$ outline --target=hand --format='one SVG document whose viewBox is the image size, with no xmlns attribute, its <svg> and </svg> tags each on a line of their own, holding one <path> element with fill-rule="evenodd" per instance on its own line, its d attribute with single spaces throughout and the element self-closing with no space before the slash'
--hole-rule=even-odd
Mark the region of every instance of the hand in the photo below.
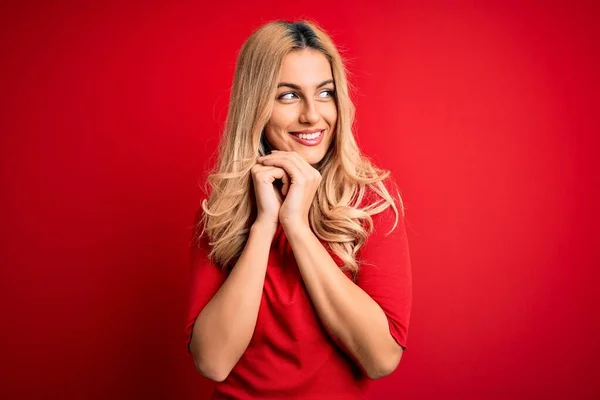
<svg viewBox="0 0 600 400">
<path fill-rule="evenodd" d="M 266 166 L 258 163 L 253 166 L 251 170 L 257 206 L 257 217 L 255 222 L 277 227 L 278 223 L 278 217 L 280 208 L 283 202 L 283 197 L 278 188 L 273 184 L 276 179 L 281 179 L 285 187 L 289 186 L 289 178 L 284 169 L 273 166 Z"/>
<path fill-rule="evenodd" d="M 309 226 L 308 215 L 314 197 L 322 179 L 318 170 L 313 167 L 303 158 L 296 152 L 274 151 L 269 155 L 261 157 L 257 161 L 266 166 L 271 166 L 283 168 L 289 177 L 289 181 L 284 183 L 282 190 L 285 197 L 284 201 L 279 210 L 279 220 L 283 226 L 295 226 L 302 225 Z"/>
</svg>

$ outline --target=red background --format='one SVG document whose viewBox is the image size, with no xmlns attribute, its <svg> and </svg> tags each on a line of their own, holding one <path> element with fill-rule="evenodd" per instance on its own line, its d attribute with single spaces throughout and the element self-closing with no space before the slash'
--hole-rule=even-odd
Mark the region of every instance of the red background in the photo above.
<svg viewBox="0 0 600 400">
<path fill-rule="evenodd" d="M 465 4 L 454 2 L 401 3 L 291 2 L 180 2 L 148 3 L 1 5 L 1 198 L 2 306 L 0 398 L 122 399 L 204 399 L 211 387 L 195 370 L 185 348 L 183 333 L 188 285 L 188 246 L 193 218 L 201 199 L 198 183 L 216 147 L 226 111 L 236 53 L 253 28 L 272 19 L 311 17 L 329 31 L 347 56 L 356 87 L 357 133 L 360 145 L 380 165 L 392 170 L 406 201 L 413 266 L 414 300 L 407 352 L 395 374 L 374 383 L 373 399 L 518 399 L 551 398 L 590 399 L 600 395 L 598 286 L 600 261 L 598 128 L 599 12 L 594 2 Z"/>
</svg>

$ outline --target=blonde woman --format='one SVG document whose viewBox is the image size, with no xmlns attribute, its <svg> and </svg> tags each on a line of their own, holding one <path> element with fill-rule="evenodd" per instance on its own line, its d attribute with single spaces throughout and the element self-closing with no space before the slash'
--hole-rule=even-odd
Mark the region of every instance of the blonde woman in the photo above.
<svg viewBox="0 0 600 400">
<path fill-rule="evenodd" d="M 412 299 L 412 280 L 402 201 L 389 172 L 376 167 L 361 153 L 351 129 L 354 115 L 344 63 L 330 37 L 313 21 L 274 21 L 260 27 L 245 42 L 238 57 L 228 113 L 216 163 L 207 180 L 208 199 L 203 199 L 194 250 L 189 316 L 186 332 L 187 344 L 198 372 L 216 383 L 213 399 L 363 399 L 370 380 L 388 376 L 399 365 L 406 343 Z"/>
</svg>

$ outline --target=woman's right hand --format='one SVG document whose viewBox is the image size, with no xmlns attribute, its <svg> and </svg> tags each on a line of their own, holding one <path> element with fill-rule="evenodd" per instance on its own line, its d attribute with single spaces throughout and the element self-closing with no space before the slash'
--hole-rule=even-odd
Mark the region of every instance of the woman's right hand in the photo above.
<svg viewBox="0 0 600 400">
<path fill-rule="evenodd" d="M 255 223 L 263 223 L 266 225 L 277 227 L 279 222 L 279 211 L 289 188 L 290 181 L 289 177 L 283 168 L 272 166 L 267 166 L 257 163 L 251 170 L 257 207 L 257 217 Z M 281 179 L 283 183 L 282 190 L 278 189 L 274 183 L 276 179 Z"/>
</svg>

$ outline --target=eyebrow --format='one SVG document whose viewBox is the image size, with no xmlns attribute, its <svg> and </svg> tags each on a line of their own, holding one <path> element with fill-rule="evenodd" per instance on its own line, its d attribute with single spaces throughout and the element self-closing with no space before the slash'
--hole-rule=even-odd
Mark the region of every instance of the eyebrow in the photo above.
<svg viewBox="0 0 600 400">
<path fill-rule="evenodd" d="M 292 88 L 296 90 L 301 90 L 301 87 L 295 84 L 286 82 L 280 82 L 277 87 L 282 87 L 284 86 Z M 317 86 L 317 88 L 319 88 L 325 85 L 330 83 L 334 83 L 334 81 L 333 79 L 329 79 L 329 80 L 324 81 Z"/>
</svg>

